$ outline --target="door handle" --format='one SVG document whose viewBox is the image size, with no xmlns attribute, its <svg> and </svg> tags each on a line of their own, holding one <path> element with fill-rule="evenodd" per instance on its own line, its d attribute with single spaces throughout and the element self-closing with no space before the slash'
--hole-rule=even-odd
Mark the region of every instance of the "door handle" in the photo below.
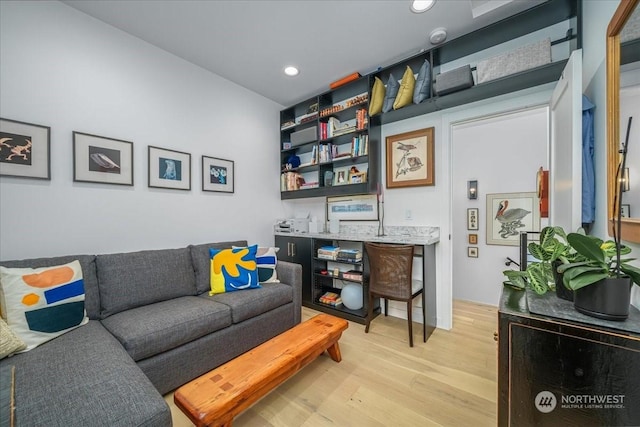
<svg viewBox="0 0 640 427">
<path fill-rule="evenodd" d="M 296 256 L 295 249 L 295 243 L 291 243 L 292 251 L 292 255 L 290 256 Z"/>
</svg>

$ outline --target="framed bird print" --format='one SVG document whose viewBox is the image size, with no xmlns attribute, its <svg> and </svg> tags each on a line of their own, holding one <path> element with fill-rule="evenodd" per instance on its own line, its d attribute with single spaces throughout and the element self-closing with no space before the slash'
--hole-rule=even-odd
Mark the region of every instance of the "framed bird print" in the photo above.
<svg viewBox="0 0 640 427">
<path fill-rule="evenodd" d="M 505 193 L 487 194 L 486 219 L 487 223 L 486 242 L 489 245 L 497 245 L 518 246 L 520 243 L 520 232 L 535 232 L 540 231 L 540 221 L 539 202 L 536 192 L 526 192 L 524 193 Z"/>
<path fill-rule="evenodd" d="M 87 182 L 133 186 L 133 142 L 126 141 L 73 131 L 73 152 L 74 160 L 73 165 L 75 182 Z"/>
<path fill-rule="evenodd" d="M 434 156 L 434 128 L 432 127 L 386 137 L 386 188 L 397 188 L 419 186 L 430 186 L 435 185 Z"/>
</svg>

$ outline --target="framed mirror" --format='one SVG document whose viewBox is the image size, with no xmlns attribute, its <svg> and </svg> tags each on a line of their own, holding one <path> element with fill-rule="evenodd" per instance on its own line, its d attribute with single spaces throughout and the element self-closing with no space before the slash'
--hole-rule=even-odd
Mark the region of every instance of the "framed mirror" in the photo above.
<svg viewBox="0 0 640 427">
<path fill-rule="evenodd" d="M 627 183 L 640 182 L 637 178 L 640 173 L 640 168 L 635 160 L 628 162 L 633 151 L 634 159 L 640 150 L 640 137 L 637 130 L 640 123 L 640 114 L 635 113 L 633 120 L 633 129 L 631 133 L 629 155 L 627 162 L 627 172 L 623 171 L 619 176 L 618 170 L 621 159 L 619 151 L 626 137 L 626 132 L 629 114 L 621 115 L 621 71 L 627 68 L 635 69 L 634 73 L 640 73 L 640 17 L 639 6 L 640 0 L 622 0 L 612 18 L 607 30 L 607 83 L 607 195 L 609 227 L 609 234 L 613 236 L 614 218 L 617 218 L 618 208 L 615 203 L 616 193 L 620 184 L 620 179 L 626 179 Z M 621 238 L 626 241 L 640 243 L 640 198 L 625 191 L 622 201 L 624 208 L 630 215 L 621 219 Z M 634 189 L 629 187 L 629 191 L 636 191 L 640 192 L 640 188 Z"/>
</svg>

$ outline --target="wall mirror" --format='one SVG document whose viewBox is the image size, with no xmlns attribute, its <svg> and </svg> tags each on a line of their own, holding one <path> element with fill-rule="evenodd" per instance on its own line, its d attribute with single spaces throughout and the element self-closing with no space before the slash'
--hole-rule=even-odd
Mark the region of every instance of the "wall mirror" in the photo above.
<svg viewBox="0 0 640 427">
<path fill-rule="evenodd" d="M 613 205 L 619 182 L 617 172 L 621 158 L 619 151 L 625 139 L 630 110 L 628 106 L 633 93 L 640 97 L 640 90 L 634 91 L 633 77 L 630 79 L 626 77 L 640 74 L 640 21 L 639 0 L 622 0 L 612 18 L 607 30 L 607 175 L 609 234 L 613 235 L 614 218 L 617 217 L 618 207 Z M 627 161 L 628 174 L 621 173 L 629 183 L 629 191 L 625 192 L 622 199 L 624 214 L 628 212 L 630 217 L 622 218 L 621 233 L 622 240 L 640 243 L 640 163 L 636 159 L 640 158 L 640 113 L 634 109 Z M 626 80 L 623 90 L 623 102 L 624 114 L 621 114 L 621 80 Z M 621 79 L 621 72 L 625 73 L 625 79 Z M 640 88 L 640 78 L 635 83 Z"/>
</svg>

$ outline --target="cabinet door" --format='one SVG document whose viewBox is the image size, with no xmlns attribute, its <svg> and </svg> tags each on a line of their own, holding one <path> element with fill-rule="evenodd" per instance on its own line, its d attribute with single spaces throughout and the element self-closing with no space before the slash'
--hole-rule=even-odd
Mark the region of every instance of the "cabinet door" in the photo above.
<svg viewBox="0 0 640 427">
<path fill-rule="evenodd" d="M 302 267 L 302 303 L 306 306 L 310 306 L 312 300 L 311 283 L 312 276 L 311 265 L 311 239 L 302 237 L 284 236 L 275 236 L 275 246 L 279 247 L 278 255 L 278 259 L 284 261 L 300 264 Z"/>
<path fill-rule="evenodd" d="M 508 410 L 506 414 L 509 420 L 501 420 L 500 425 L 521 426 L 560 426 L 640 425 L 640 369 L 640 341 L 600 331 L 569 327 L 554 323 L 532 321 L 520 323 L 510 323 L 509 328 Z"/>
</svg>

